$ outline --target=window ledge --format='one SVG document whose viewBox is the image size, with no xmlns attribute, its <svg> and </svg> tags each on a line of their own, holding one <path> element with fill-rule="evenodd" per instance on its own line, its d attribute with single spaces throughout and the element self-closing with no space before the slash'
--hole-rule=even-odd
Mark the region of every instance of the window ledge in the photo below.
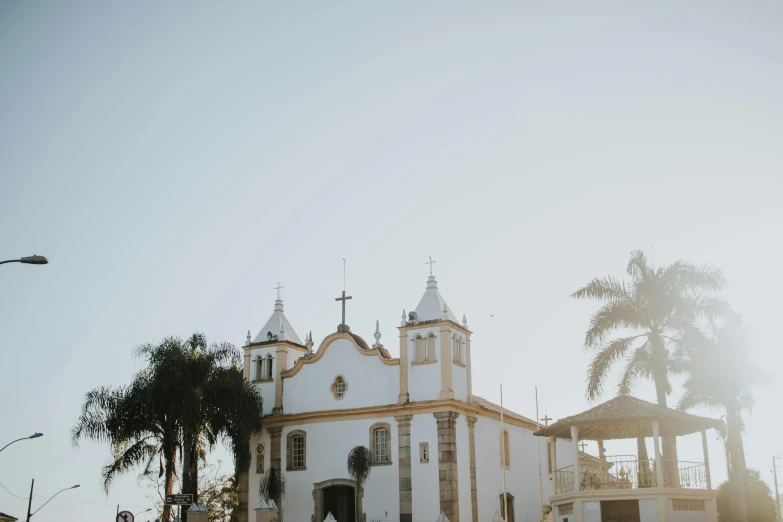
<svg viewBox="0 0 783 522">
<path fill-rule="evenodd" d="M 462 368 L 466 368 L 466 365 L 460 362 L 454 361 L 453 364 L 457 366 Z"/>
<path fill-rule="evenodd" d="M 298 467 L 296 468 L 292 467 L 288 467 L 287 466 L 286 471 L 292 472 L 293 471 L 303 471 L 307 469 L 306 467 Z"/>
<path fill-rule="evenodd" d="M 432 360 L 434 361 L 427 361 L 413 362 L 412 364 L 413 366 L 424 365 L 433 364 L 437 363 L 437 360 Z"/>
<path fill-rule="evenodd" d="M 251 383 L 255 384 L 264 383 L 269 383 L 274 382 L 274 379 L 264 379 L 258 380 L 259 379 L 251 381 Z"/>
<path fill-rule="evenodd" d="M 382 466 L 391 465 L 394 463 L 391 461 L 387 461 L 389 462 L 374 462 L 373 461 L 372 466 Z"/>
<path fill-rule="evenodd" d="M 422 459 L 421 458 L 420 463 L 424 464 L 422 463 L 429 463 L 429 459 Z"/>
</svg>

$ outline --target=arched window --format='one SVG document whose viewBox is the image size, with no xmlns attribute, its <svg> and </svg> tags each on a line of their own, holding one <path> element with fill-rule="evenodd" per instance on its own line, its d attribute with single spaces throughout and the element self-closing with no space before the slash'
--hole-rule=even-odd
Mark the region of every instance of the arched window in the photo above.
<svg viewBox="0 0 783 522">
<path fill-rule="evenodd" d="M 262 380 L 273 380 L 273 359 L 271 353 L 266 356 L 264 363 L 263 371 L 262 376 L 263 374 Z"/>
<path fill-rule="evenodd" d="M 331 387 L 331 391 L 333 395 L 336 400 L 341 400 L 344 396 L 347 391 L 348 386 L 346 381 L 342 375 L 338 375 L 334 380 Z"/>
<path fill-rule="evenodd" d="M 420 335 L 416 335 L 414 342 L 414 362 L 425 362 L 425 341 Z"/>
<path fill-rule="evenodd" d="M 461 343 L 459 337 L 455 334 L 452 339 L 453 362 L 463 364 L 465 362 L 462 360 Z"/>
<path fill-rule="evenodd" d="M 391 464 L 391 432 L 389 423 L 376 423 L 370 427 L 370 447 L 373 465 Z"/>
<path fill-rule="evenodd" d="M 426 339 L 426 361 L 435 361 L 436 359 L 435 337 L 433 333 L 430 333 Z"/>
<path fill-rule="evenodd" d="M 254 362 L 255 368 L 255 374 L 254 379 L 257 380 L 262 380 L 263 370 L 263 360 L 261 356 L 259 356 L 261 355 L 257 356 Z"/>
<path fill-rule="evenodd" d="M 501 467 L 505 467 L 505 469 L 510 469 L 510 453 L 509 434 L 508 430 L 504 429 L 502 433 L 502 438 L 500 451 Z"/>
<path fill-rule="evenodd" d="M 286 455 L 287 457 L 287 471 L 301 470 L 306 469 L 306 433 L 302 430 L 294 430 L 287 435 Z"/>
<path fill-rule="evenodd" d="M 256 474 L 264 474 L 264 461 L 265 453 L 264 444 L 257 444 L 256 451 Z"/>
</svg>

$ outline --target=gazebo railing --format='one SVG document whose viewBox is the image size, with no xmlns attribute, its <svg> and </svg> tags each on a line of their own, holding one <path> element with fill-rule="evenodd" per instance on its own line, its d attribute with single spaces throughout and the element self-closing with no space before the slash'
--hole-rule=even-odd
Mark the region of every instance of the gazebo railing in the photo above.
<svg viewBox="0 0 783 522">
<path fill-rule="evenodd" d="M 631 456 L 607 456 L 605 466 L 597 468 L 593 466 L 579 469 L 579 491 L 649 488 L 657 487 L 657 476 L 655 462 L 651 460 L 639 460 Z M 704 463 L 683 461 L 663 461 L 663 468 L 664 487 L 694 489 L 707 489 L 706 471 Z M 555 470 L 554 477 L 556 494 L 574 491 L 574 466 L 568 466 Z"/>
</svg>

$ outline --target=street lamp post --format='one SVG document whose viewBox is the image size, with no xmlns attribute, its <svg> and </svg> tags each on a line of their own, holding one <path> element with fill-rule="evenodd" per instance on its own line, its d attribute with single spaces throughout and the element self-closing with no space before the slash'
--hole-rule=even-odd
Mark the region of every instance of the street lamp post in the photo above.
<svg viewBox="0 0 783 522">
<path fill-rule="evenodd" d="M 24 440 L 37 438 L 43 436 L 43 434 L 41 433 L 34 433 L 33 435 L 26 437 L 25 437 L 12 441 L 1 448 L 0 447 L 0 452 L 12 444 L 19 441 Z"/>
<path fill-rule="evenodd" d="M 40 510 L 60 493 L 67 490 L 79 488 L 80 486 L 79 484 L 60 490 L 51 497 L 35 511 L 31 513 L 31 506 L 33 495 L 34 483 L 34 479 L 32 479 L 31 488 L 28 506 L 28 512 L 26 521 L 30 522 L 30 518 Z"/>
<path fill-rule="evenodd" d="M 21 257 L 23 258 L 3 261 L 0 264 L 11 263 L 17 262 L 25 264 L 32 264 L 39 265 L 48 264 L 48 260 L 46 257 L 38 255 L 32 255 L 34 256 Z"/>
</svg>

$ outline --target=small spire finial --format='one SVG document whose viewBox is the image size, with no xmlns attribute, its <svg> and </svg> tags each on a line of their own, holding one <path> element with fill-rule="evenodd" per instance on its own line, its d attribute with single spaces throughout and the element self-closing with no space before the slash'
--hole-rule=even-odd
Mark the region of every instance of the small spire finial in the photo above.
<svg viewBox="0 0 783 522">
<path fill-rule="evenodd" d="M 429 261 L 424 263 L 427 264 L 428 264 L 430 268 L 430 277 L 434 277 L 433 272 L 433 264 L 437 261 L 433 260 L 431 256 L 428 256 Z"/>
<path fill-rule="evenodd" d="M 280 300 L 281 298 L 281 289 L 285 288 L 283 287 L 279 281 L 277 282 L 277 286 L 273 288 L 277 291 L 277 300 Z"/>
<path fill-rule="evenodd" d="M 468 325 L 467 321 L 466 316 L 467 315 L 463 314 L 462 323 L 464 328 L 468 328 Z"/>
<path fill-rule="evenodd" d="M 250 345 L 251 341 L 251 335 L 250 330 L 248 330 L 246 340 L 246 346 Z"/>
<path fill-rule="evenodd" d="M 401 326 L 406 326 L 406 316 L 405 309 L 402 310 Z"/>
<path fill-rule="evenodd" d="M 375 344 L 371 347 L 375 348 L 379 348 L 383 346 L 380 343 L 381 334 L 379 330 L 379 320 L 376 320 L 376 330 L 374 334 L 374 337 L 376 341 Z"/>
<path fill-rule="evenodd" d="M 282 340 L 287 340 L 286 337 L 286 333 L 284 324 L 281 318 L 279 321 L 280 325 L 279 334 L 279 339 Z"/>
<path fill-rule="evenodd" d="M 310 331 L 307 336 L 305 344 L 308 350 L 308 352 L 312 353 L 313 342 L 312 339 L 312 331 Z"/>
<path fill-rule="evenodd" d="M 445 300 L 444 303 L 442 311 L 442 319 L 448 319 L 448 311 L 446 303 L 445 304 Z"/>
</svg>

